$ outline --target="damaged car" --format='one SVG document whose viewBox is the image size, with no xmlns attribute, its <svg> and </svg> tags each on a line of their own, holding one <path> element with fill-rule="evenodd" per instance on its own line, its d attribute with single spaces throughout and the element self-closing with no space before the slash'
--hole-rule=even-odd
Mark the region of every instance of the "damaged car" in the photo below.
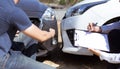
<svg viewBox="0 0 120 69">
<path fill-rule="evenodd" d="M 65 53 L 73 54 L 78 55 L 86 55 L 90 56 L 93 55 L 88 49 L 81 46 L 76 46 L 75 43 L 76 42 L 75 38 L 76 34 L 80 36 L 82 35 L 80 33 L 76 33 L 76 31 L 83 30 L 87 30 L 88 23 L 92 22 L 93 23 L 97 23 L 98 26 L 100 26 L 112 23 L 120 20 L 120 8 L 119 10 L 120 5 L 120 1 L 118 0 L 84 0 L 72 6 L 67 10 L 63 19 L 61 23 L 61 31 L 62 35 L 63 45 L 62 51 Z"/>
</svg>

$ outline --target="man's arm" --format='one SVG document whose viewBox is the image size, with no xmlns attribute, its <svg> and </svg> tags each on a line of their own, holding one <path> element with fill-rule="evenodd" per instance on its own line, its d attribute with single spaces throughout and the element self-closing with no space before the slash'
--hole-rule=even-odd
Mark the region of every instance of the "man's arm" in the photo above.
<svg viewBox="0 0 120 69">
<path fill-rule="evenodd" d="M 55 30 L 51 28 L 50 27 L 49 32 L 42 30 L 41 30 L 36 26 L 33 24 L 25 30 L 23 31 L 22 32 L 27 35 L 41 42 L 45 41 L 53 37 L 54 37 L 55 33 Z"/>
<path fill-rule="evenodd" d="M 118 29 L 120 30 L 120 21 L 119 21 L 117 22 L 116 22 L 102 26 L 101 27 L 99 26 L 94 25 L 94 23 L 89 23 L 88 28 L 87 26 L 88 30 L 88 31 L 92 32 L 105 33 L 109 33 L 111 30 Z"/>
<path fill-rule="evenodd" d="M 100 59 L 103 60 L 104 60 L 110 63 L 115 63 L 116 64 L 120 63 L 120 53 L 112 53 L 100 52 L 101 56 L 100 54 Z"/>
<path fill-rule="evenodd" d="M 101 60 L 104 60 L 110 63 L 120 63 L 120 53 L 114 54 L 116 53 L 109 53 L 103 52 L 99 50 L 90 49 L 88 49 L 96 55 L 99 56 Z"/>
</svg>

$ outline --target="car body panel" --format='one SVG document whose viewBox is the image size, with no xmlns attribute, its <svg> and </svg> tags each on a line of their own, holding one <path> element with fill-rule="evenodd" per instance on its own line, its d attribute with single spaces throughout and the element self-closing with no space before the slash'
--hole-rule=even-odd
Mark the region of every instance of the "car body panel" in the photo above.
<svg viewBox="0 0 120 69">
<path fill-rule="evenodd" d="M 90 51 L 85 48 L 81 47 L 77 47 L 73 45 L 74 41 L 74 39 L 71 41 L 69 36 L 72 34 L 67 33 L 68 30 L 87 30 L 88 23 L 93 22 L 93 23 L 97 23 L 98 26 L 101 26 L 105 24 L 113 19 L 118 18 L 120 18 L 120 11 L 119 6 L 120 8 L 120 4 L 119 0 L 85 0 L 69 8 L 66 13 L 65 17 L 62 21 L 61 26 L 62 35 L 63 45 L 62 51 L 66 53 L 81 55 L 93 55 Z M 95 2 L 99 2 L 100 1 L 105 1 L 107 2 L 96 5 L 93 6 L 88 9 L 83 13 L 78 13 L 79 7 L 82 5 Z M 74 38 L 74 35 L 72 35 L 72 38 L 73 38 Z M 69 31 L 69 32 L 73 32 L 74 33 L 73 31 Z M 75 14 L 76 13 L 78 14 Z M 73 15 L 74 14 L 76 15 Z M 118 20 L 119 22 L 119 19 Z"/>
</svg>

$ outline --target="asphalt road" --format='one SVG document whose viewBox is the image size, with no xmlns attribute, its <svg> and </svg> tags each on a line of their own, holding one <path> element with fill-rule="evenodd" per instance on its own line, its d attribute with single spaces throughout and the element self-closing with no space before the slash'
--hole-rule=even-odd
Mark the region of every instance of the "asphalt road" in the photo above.
<svg viewBox="0 0 120 69">
<path fill-rule="evenodd" d="M 59 49 L 57 49 L 57 50 L 48 56 L 46 57 L 40 57 L 38 61 L 42 61 L 44 63 L 57 68 L 58 69 L 106 69 L 107 64 L 106 63 L 105 61 L 100 61 L 98 57 L 96 56 L 88 56 L 76 55 L 64 53 Z"/>
</svg>

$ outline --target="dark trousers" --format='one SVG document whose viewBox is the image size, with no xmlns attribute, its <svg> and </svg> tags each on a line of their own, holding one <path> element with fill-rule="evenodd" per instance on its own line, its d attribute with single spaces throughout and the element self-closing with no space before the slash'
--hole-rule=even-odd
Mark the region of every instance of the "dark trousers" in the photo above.
<svg viewBox="0 0 120 69">
<path fill-rule="evenodd" d="M 108 38 L 110 47 L 110 52 L 113 53 L 120 53 L 120 30 L 113 30 L 108 34 Z M 108 69 L 120 69 L 120 64 L 114 64 L 108 63 Z"/>
</svg>

